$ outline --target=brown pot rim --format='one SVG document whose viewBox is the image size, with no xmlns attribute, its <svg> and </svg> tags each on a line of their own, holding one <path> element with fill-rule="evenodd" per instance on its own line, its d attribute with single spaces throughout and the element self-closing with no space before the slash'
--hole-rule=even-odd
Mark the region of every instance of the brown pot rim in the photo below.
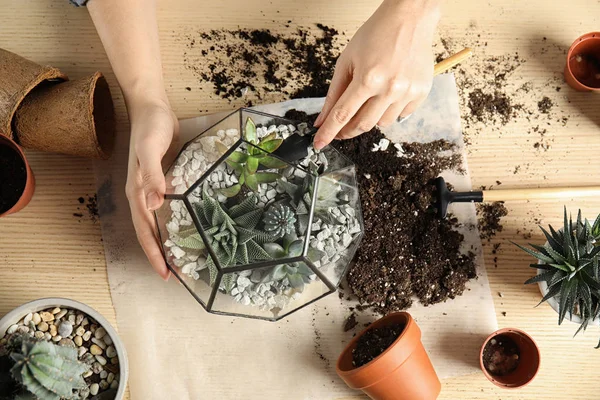
<svg viewBox="0 0 600 400">
<path fill-rule="evenodd" d="M 489 335 L 484 341 L 481 347 L 479 357 L 480 367 L 483 373 L 488 380 L 497 386 L 506 389 L 516 389 L 521 388 L 529 384 L 536 377 L 539 370 L 539 366 L 541 363 L 541 354 L 538 346 L 534 339 L 528 334 L 522 330 L 515 328 L 502 328 Z M 488 372 L 483 363 L 483 352 L 488 342 L 493 338 L 499 335 L 508 333 L 514 333 L 520 335 L 529 342 L 532 343 L 537 352 L 538 360 L 539 360 L 538 365 L 534 373 L 529 380 L 519 385 L 508 385 L 496 380 L 493 375 Z"/>
<path fill-rule="evenodd" d="M 570 86 L 576 90 L 591 91 L 600 91 L 600 88 L 596 88 L 588 86 L 579 81 L 575 76 L 572 71 L 570 65 L 570 60 L 573 54 L 573 52 L 579 43 L 585 40 L 592 39 L 596 39 L 600 40 L 600 32 L 589 32 L 578 37 L 571 45 L 567 53 L 565 69 L 565 75 L 569 76 L 564 78 Z M 580 87 L 574 87 L 571 83 L 569 78 Z"/>
<path fill-rule="evenodd" d="M 421 333 L 416 323 L 410 314 L 406 312 L 396 312 L 387 315 L 376 321 L 364 329 L 352 339 L 344 349 L 338 358 L 336 365 L 336 370 L 339 376 L 348 383 L 348 380 L 355 380 L 359 381 L 366 380 L 360 376 L 368 369 L 380 369 L 388 374 L 380 374 L 378 380 L 374 380 L 361 387 L 350 386 L 356 389 L 362 389 L 376 384 L 398 369 L 410 356 L 419 344 Z M 380 327 L 399 322 L 405 324 L 404 329 L 397 339 L 382 353 L 377 357 L 368 363 L 357 368 L 343 369 L 341 364 L 345 355 L 352 352 L 360 338 L 368 331 L 376 327 Z M 401 357 L 395 357 L 394 368 L 388 368 L 384 366 L 391 357 L 392 353 L 401 354 Z"/>
<path fill-rule="evenodd" d="M 0 213 L 0 217 L 6 216 L 18 212 L 28 205 L 32 198 L 35 188 L 35 178 L 28 161 L 22 149 L 14 140 L 9 137 L 4 135 L 0 131 L 0 143 L 3 143 L 7 145 L 19 154 L 25 165 L 26 169 L 26 183 L 22 194 L 17 202 L 9 209 L 3 213 Z"/>
</svg>

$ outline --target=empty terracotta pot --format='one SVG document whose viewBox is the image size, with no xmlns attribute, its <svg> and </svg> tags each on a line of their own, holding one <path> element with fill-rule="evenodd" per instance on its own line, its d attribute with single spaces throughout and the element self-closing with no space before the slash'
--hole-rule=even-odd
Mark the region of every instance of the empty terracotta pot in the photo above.
<svg viewBox="0 0 600 400">
<path fill-rule="evenodd" d="M 0 134 L 0 153 L 2 158 L 0 161 L 1 172 L 0 170 L 0 217 L 15 213 L 23 209 L 31 200 L 33 196 L 35 187 L 35 181 L 33 173 L 25 156 L 20 147 L 14 141 L 7 137 Z M 22 164 L 18 165 L 8 164 L 13 160 L 13 155 L 15 160 L 21 159 Z M 14 179 L 18 176 L 21 181 L 14 181 L 8 182 L 9 179 Z M 4 154 L 7 148 L 12 154 Z M 9 199 L 13 199 L 10 203 L 6 204 Z"/>
<path fill-rule="evenodd" d="M 430 360 L 421 341 L 421 331 L 411 315 L 405 312 L 390 314 L 376 321 L 354 338 L 343 351 L 338 359 L 336 369 L 338 374 L 350 388 L 361 390 L 372 399 L 379 400 L 432 400 L 437 398 L 441 390 L 441 384 Z M 353 365 L 353 351 L 356 347 L 358 340 L 369 330 L 386 326 L 397 323 L 403 326 L 403 330 L 397 339 L 380 355 L 366 364 L 356 368 Z"/>
<path fill-rule="evenodd" d="M 93 75 L 86 78 L 38 88 L 27 96 L 17 111 L 15 118 L 15 128 L 19 142 L 24 148 L 30 148 L 38 150 L 92 158 L 107 159 L 111 154 L 114 146 L 115 132 L 115 119 L 113 103 L 108 83 L 99 71 Z"/>
<path fill-rule="evenodd" d="M 579 37 L 572 45 L 569 50 L 567 56 L 567 61 L 564 72 L 566 82 L 574 89 L 580 91 L 600 91 L 600 32 L 592 32 Z"/>
<path fill-rule="evenodd" d="M 61 82 L 68 79 L 65 75 L 57 69 L 49 66 L 41 66 L 18 55 L 0 48 L 0 133 L 14 139 L 14 134 L 12 124 L 15 113 L 24 98 L 35 88 L 42 83 L 57 82 Z"/>
<path fill-rule="evenodd" d="M 537 374 L 540 364 L 541 358 L 539 349 L 533 338 L 523 331 L 515 328 L 505 328 L 492 333 L 484 342 L 481 348 L 480 355 L 480 366 L 484 374 L 491 382 L 500 387 L 505 388 L 519 388 L 524 386 L 531 382 Z M 500 336 L 508 337 L 515 343 L 519 351 L 519 362 L 514 371 L 502 376 L 492 373 L 484 366 L 484 351 L 487 344 L 493 339 Z"/>
</svg>

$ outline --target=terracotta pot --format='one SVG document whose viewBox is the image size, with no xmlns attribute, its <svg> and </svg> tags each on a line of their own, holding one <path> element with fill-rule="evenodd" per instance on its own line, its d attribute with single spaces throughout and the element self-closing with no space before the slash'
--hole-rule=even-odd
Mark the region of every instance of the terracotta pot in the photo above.
<svg viewBox="0 0 600 400">
<path fill-rule="evenodd" d="M 44 82 L 61 82 L 69 78 L 57 69 L 49 66 L 41 66 L 18 55 L 0 48 L 0 133 L 14 139 L 12 122 L 16 111 L 23 100 L 32 90 Z"/>
<path fill-rule="evenodd" d="M 537 374 L 541 360 L 539 349 L 533 338 L 523 331 L 515 328 L 503 328 L 491 334 L 484 342 L 480 351 L 480 366 L 485 376 L 494 384 L 502 388 L 519 388 L 524 386 L 531 382 Z M 506 375 L 501 376 L 493 375 L 485 368 L 483 361 L 483 353 L 486 346 L 489 341 L 498 335 L 502 335 L 508 337 L 514 341 L 519 348 L 520 360 L 516 369 L 512 372 Z"/>
<path fill-rule="evenodd" d="M 30 148 L 38 150 L 92 158 L 108 159 L 111 154 L 114 146 L 115 132 L 115 119 L 113 103 L 108 83 L 100 72 L 89 77 L 46 87 L 41 87 L 31 93 L 25 99 L 17 111 L 15 119 L 15 127 L 20 144 L 25 148 Z"/>
<path fill-rule="evenodd" d="M 580 91 L 600 91 L 600 32 L 592 32 L 579 37 L 571 46 L 567 55 L 567 61 L 564 72 L 566 82 L 574 89 Z"/>
<path fill-rule="evenodd" d="M 21 210 L 29 204 L 33 196 L 35 188 L 35 178 L 28 162 L 22 150 L 14 141 L 7 137 L 0 134 L 0 146 L 5 146 L 14 150 L 24 162 L 26 168 L 27 174 L 25 186 L 20 198 L 13 207 L 3 213 L 0 213 L 0 217 L 15 213 Z"/>
<path fill-rule="evenodd" d="M 373 323 L 354 338 L 343 351 L 338 359 L 336 369 L 338 374 L 350 388 L 361 390 L 371 398 L 377 400 L 431 400 L 437 398 L 441 390 L 441 384 L 430 360 L 421 341 L 421 331 L 411 315 L 405 312 L 390 314 Z M 392 324 L 400 324 L 404 326 L 402 333 L 382 354 L 370 362 L 356 369 L 352 363 L 352 352 L 356 346 L 358 339 L 371 329 L 377 328 Z"/>
</svg>

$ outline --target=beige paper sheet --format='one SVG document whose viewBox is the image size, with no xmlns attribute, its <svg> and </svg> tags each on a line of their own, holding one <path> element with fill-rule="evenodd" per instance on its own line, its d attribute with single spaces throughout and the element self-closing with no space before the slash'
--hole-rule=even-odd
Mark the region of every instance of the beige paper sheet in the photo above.
<svg viewBox="0 0 600 400">
<path fill-rule="evenodd" d="M 117 145 L 119 150 L 110 162 L 97 162 L 95 166 L 98 188 L 98 194 L 109 280 L 120 332 L 130 356 L 130 389 L 132 399 L 306 399 L 334 399 L 354 394 L 335 375 L 335 363 L 337 356 L 352 336 L 352 332 L 344 333 L 342 327 L 352 303 L 340 299 L 334 294 L 276 323 L 208 314 L 175 279 L 165 284 L 153 272 L 137 243 L 123 189 L 126 177 L 128 137 L 120 136 Z M 497 328 L 493 303 L 481 252 L 481 245 L 477 231 L 474 205 L 468 204 L 454 207 L 452 211 L 471 229 L 466 229 L 467 245 L 472 246 L 478 256 L 478 279 L 469 284 L 469 290 L 461 297 L 449 302 L 426 308 L 415 304 L 410 310 L 423 331 L 423 340 L 440 378 L 468 374 L 477 370 L 479 346 L 485 337 Z M 391 128 L 386 133 L 390 139 L 401 141 L 428 141 L 442 137 L 456 142 L 464 153 L 455 83 L 452 75 L 438 76 L 427 102 L 408 120 Z M 309 99 L 259 107 L 263 111 L 279 114 L 290 107 L 316 113 L 322 105 L 322 99 Z M 181 121 L 182 142 L 188 140 L 219 119 L 219 114 Z M 448 173 L 447 178 L 458 189 L 467 191 L 471 187 L 469 175 L 459 176 Z M 366 314 L 359 317 L 360 323 L 375 320 L 374 316 Z"/>
</svg>

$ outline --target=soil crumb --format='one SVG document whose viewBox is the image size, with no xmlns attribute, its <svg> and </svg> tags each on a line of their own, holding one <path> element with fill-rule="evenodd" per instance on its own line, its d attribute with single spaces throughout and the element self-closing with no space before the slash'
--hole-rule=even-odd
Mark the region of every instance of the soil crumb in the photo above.
<svg viewBox="0 0 600 400">
<path fill-rule="evenodd" d="M 444 170 L 462 171 L 461 155 L 455 151 L 455 145 L 443 140 L 426 143 L 403 143 L 399 149 L 391 144 L 386 151 L 372 151 L 374 145 L 385 137 L 377 128 L 352 140 L 334 142 L 334 146 L 356 164 L 360 196 L 362 204 L 365 231 L 370 233 L 363 238 L 347 277 L 348 287 L 361 304 L 360 310 L 370 309 L 383 315 L 410 307 L 415 296 L 423 305 L 432 305 L 463 294 L 467 281 L 476 277 L 475 256 L 469 252 L 463 254 L 460 249 L 465 237 L 454 229 L 458 223 L 457 218 L 438 219 L 432 206 L 434 190 L 433 180 Z M 287 118 L 310 122 L 317 116 L 294 111 L 286 114 Z"/>
<path fill-rule="evenodd" d="M 553 103 L 551 99 L 549 97 L 545 96 L 544 95 L 543 99 L 538 102 L 538 109 L 541 113 L 548 114 L 552 108 L 553 107 Z"/>
<path fill-rule="evenodd" d="M 502 217 L 508 216 L 508 211 L 503 202 L 494 202 L 492 203 L 480 203 L 476 206 L 478 217 L 478 225 L 481 239 L 490 241 L 497 233 L 502 231 L 503 227 L 500 222 Z M 495 251 L 500 247 L 498 246 Z"/>
<path fill-rule="evenodd" d="M 497 376 L 503 376 L 512 372 L 518 367 L 520 360 L 520 352 L 518 346 L 509 336 L 499 335 L 490 340 L 486 345 L 483 352 L 483 362 L 486 369 L 490 374 Z M 501 313 L 505 316 L 505 312 Z"/>
<path fill-rule="evenodd" d="M 346 320 L 345 324 L 344 325 L 344 332 L 347 332 L 353 329 L 358 325 L 358 321 L 356 319 L 356 315 L 354 312 L 350 314 L 350 315 Z"/>
<path fill-rule="evenodd" d="M 354 367 L 359 367 L 368 363 L 376 358 L 384 352 L 400 335 L 405 327 L 401 324 L 393 324 L 391 325 L 370 329 L 358 340 L 355 348 L 352 352 L 353 360 L 352 362 Z"/>
<path fill-rule="evenodd" d="M 76 207 L 78 211 L 73 213 L 73 216 L 79 219 L 79 222 L 81 222 L 84 215 L 90 220 L 94 222 L 99 221 L 99 214 L 98 205 L 97 194 L 90 196 L 88 195 L 79 197 L 77 200 L 81 206 Z"/>
</svg>

